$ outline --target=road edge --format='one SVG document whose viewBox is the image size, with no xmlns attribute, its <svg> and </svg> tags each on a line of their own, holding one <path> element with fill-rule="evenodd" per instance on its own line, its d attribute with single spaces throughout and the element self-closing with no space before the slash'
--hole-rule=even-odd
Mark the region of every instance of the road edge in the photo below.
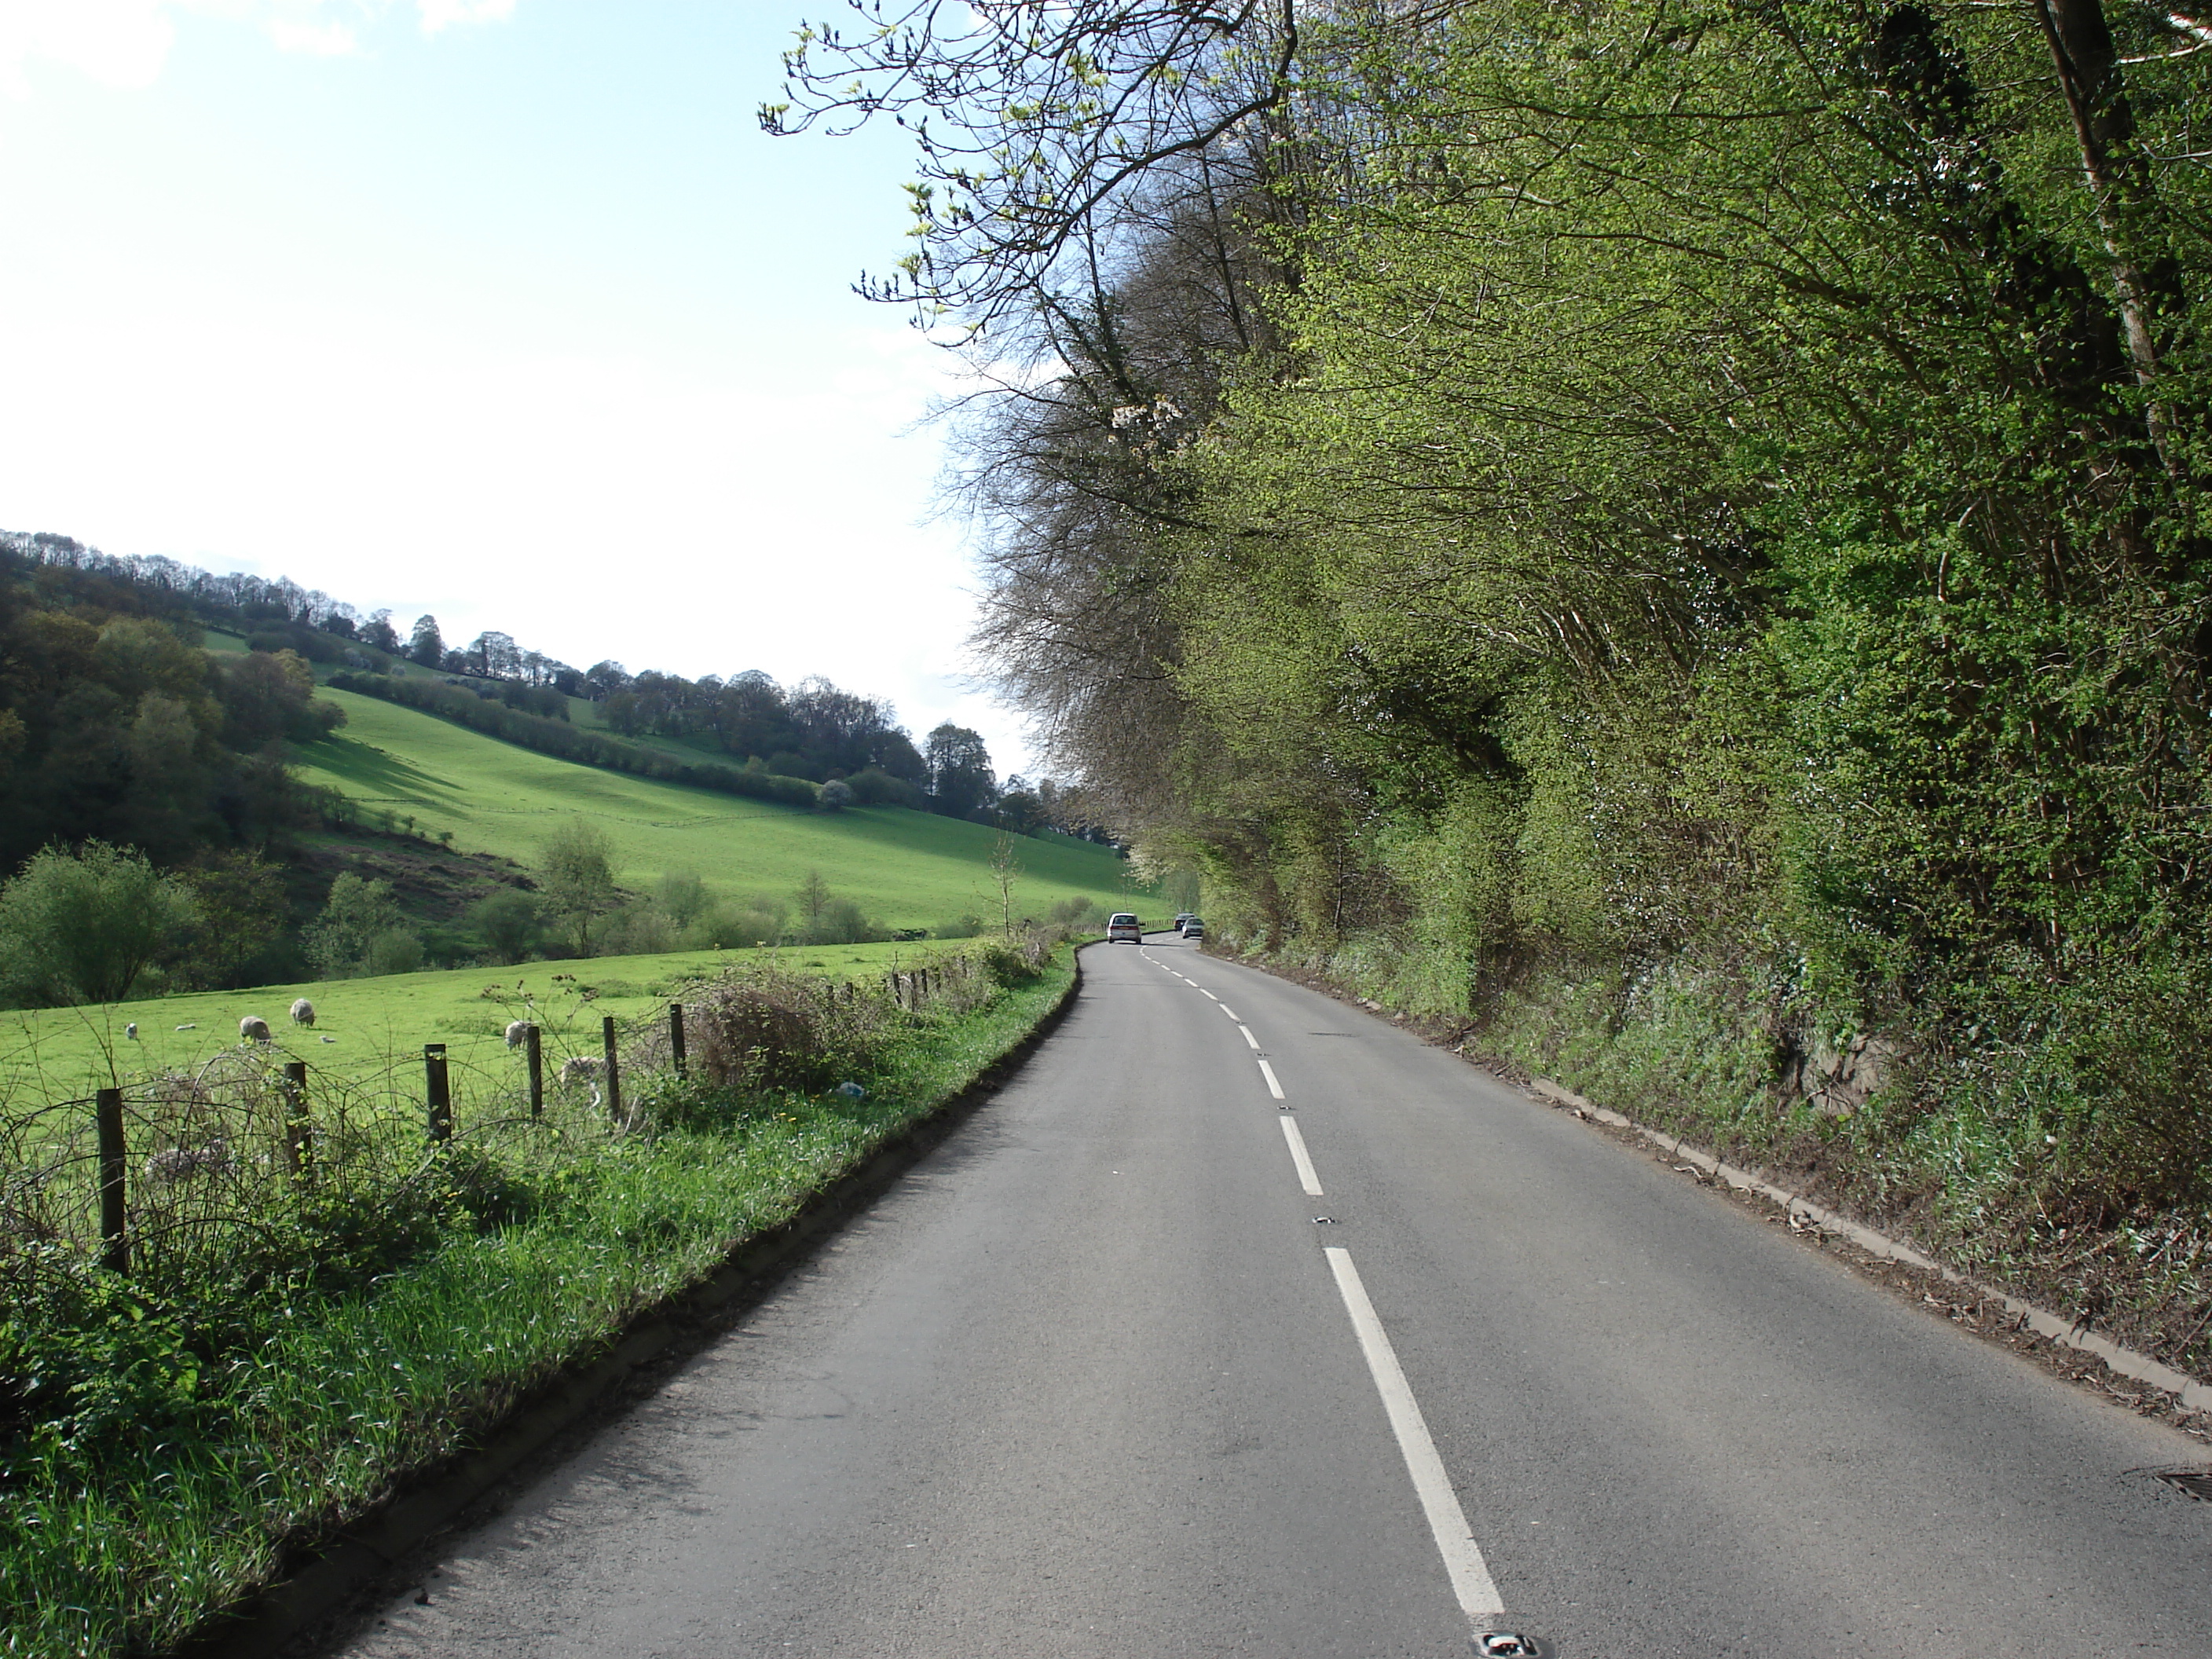
<svg viewBox="0 0 2212 1659">
<path fill-rule="evenodd" d="M 1066 1018 L 1083 987 L 1082 947 L 1071 952 L 1072 975 L 1062 994 L 1024 1036 L 960 1091 L 888 1136 L 861 1164 L 808 1199 L 791 1218 L 737 1245 L 714 1270 L 686 1288 L 639 1311 L 599 1358 L 574 1362 L 489 1429 L 480 1447 L 405 1482 L 390 1497 L 322 1545 L 297 1555 L 285 1576 L 206 1620 L 168 1653 L 172 1659 L 269 1659 L 348 1612 L 357 1596 L 558 1437 L 608 1407 L 641 1370 L 702 1350 L 851 1221 L 867 1210 L 1004 1087 Z"/>
<path fill-rule="evenodd" d="M 2114 1342 L 2041 1307 L 1976 1279 L 1904 1243 L 1675 1137 L 1600 1105 L 1548 1079 L 1534 1076 L 1522 1091 L 1538 1100 L 1568 1108 L 1576 1115 L 1636 1134 L 1671 1158 L 1680 1159 L 1741 1191 L 1754 1193 L 1782 1206 L 1794 1224 L 1802 1222 L 1845 1238 L 1866 1253 L 1936 1274 L 1984 1301 L 1998 1304 L 2015 1322 L 2057 1346 L 2095 1357 L 2115 1374 L 2172 1395 L 2183 1411 L 2212 1413 L 2212 1388 L 2150 1356 Z"/>
<path fill-rule="evenodd" d="M 1977 1301 L 2002 1307 L 2009 1329 L 2031 1331 L 2053 1346 L 2099 1361 L 2114 1375 L 2171 1395 L 2177 1413 L 2212 1418 L 2212 1385 L 2143 1353 L 2101 1336 L 2081 1324 L 1973 1278 L 1910 1246 L 1692 1144 L 1598 1104 L 1549 1079 L 1533 1076 L 1526 1085 L 1483 1065 L 1480 1059 L 1441 1042 L 1410 1019 L 1316 975 L 1285 973 L 1249 956 L 1208 952 L 1217 959 L 1249 968 L 1325 994 L 1368 1012 L 1429 1046 L 1453 1054 L 1533 1101 L 1567 1110 L 1573 1115 L 1644 1141 L 1660 1152 L 1741 1192 L 1780 1205 L 1792 1226 L 1842 1237 L 1866 1255 L 1930 1274 L 1972 1294 Z"/>
</svg>

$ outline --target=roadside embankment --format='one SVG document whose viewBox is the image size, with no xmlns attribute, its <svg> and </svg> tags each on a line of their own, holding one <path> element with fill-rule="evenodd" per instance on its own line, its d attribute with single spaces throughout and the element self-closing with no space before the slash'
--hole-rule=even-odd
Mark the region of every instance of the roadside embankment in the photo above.
<svg viewBox="0 0 2212 1659">
<path fill-rule="evenodd" d="M 445 1135 L 404 1103 L 299 1098 L 250 1064 L 199 1077 L 195 1096 L 155 1080 L 131 1098 L 132 1206 L 126 1256 L 106 1253 L 61 1194 L 98 1194 L 53 1134 L 15 1136 L 11 1175 L 38 1166 L 57 1197 L 0 1218 L 8 1316 L 0 1362 L 0 1577 L 9 1586 L 0 1654 L 92 1655 L 169 1649 L 195 1634 L 228 1652 L 250 1626 L 265 1637 L 345 1588 L 345 1552 L 373 1533 L 386 1549 L 457 1506 L 672 1340 L 676 1328 L 782 1267 L 892 1178 L 1067 1001 L 1077 975 L 1066 946 L 1040 936 L 961 953 L 871 987 L 838 986 L 754 969 L 684 993 L 685 1065 L 675 1066 L 666 1019 L 617 1032 L 613 1068 L 563 1067 L 534 1115 L 520 1098 L 455 1099 Z"/>
<path fill-rule="evenodd" d="M 1778 1042 L 1750 1001 L 1733 996 L 1723 976 L 1656 973 L 1624 994 L 1620 987 L 1534 974 L 1487 1004 L 1479 1018 L 1408 1012 L 1393 1005 L 1388 975 L 1355 950 L 1329 956 L 1239 951 L 1218 937 L 1209 949 L 1358 1005 L 1530 1088 L 1540 1098 L 1658 1147 L 1685 1170 L 1773 1201 L 1795 1224 L 1917 1275 L 1912 1294 L 1963 1325 L 2044 1355 L 2056 1368 L 2075 1375 L 2108 1366 L 2124 1402 L 2148 1410 L 2203 1411 L 2212 1396 L 2212 1217 L 2111 1194 L 2084 1146 L 2051 1102 L 2034 1099 L 2022 1079 L 2009 1091 L 2020 1119 L 2048 1115 L 2047 1142 L 2026 1164 L 2011 1150 L 2025 1138 L 2046 1142 L 2046 1130 L 2026 1137 L 2019 1120 L 1993 1125 L 1986 1102 L 1991 1093 L 1936 1074 L 1937 1058 L 1862 1039 L 1777 1066 Z"/>
</svg>

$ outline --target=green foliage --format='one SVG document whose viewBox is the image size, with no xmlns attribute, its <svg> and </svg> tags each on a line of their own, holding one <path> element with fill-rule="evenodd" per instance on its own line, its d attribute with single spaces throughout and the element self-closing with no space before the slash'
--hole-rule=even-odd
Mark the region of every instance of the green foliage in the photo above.
<svg viewBox="0 0 2212 1659">
<path fill-rule="evenodd" d="M 404 931 L 404 918 L 391 883 L 349 872 L 336 877 L 323 909 L 305 932 L 305 946 L 310 962 L 325 977 L 339 978 L 362 971 L 379 943 Z"/>
<path fill-rule="evenodd" d="M 422 938 L 411 929 L 400 927 L 383 929 L 371 938 L 361 960 L 362 971 L 369 975 L 405 975 L 421 969 L 426 955 Z"/>
<path fill-rule="evenodd" d="M 13 1594 L 0 1617 L 0 1648 L 37 1658 L 170 1649 L 210 1614 L 280 1572 L 288 1547 L 333 1533 L 408 1477 L 453 1455 L 565 1365 L 599 1350 L 639 1311 L 699 1280 L 745 1239 L 779 1224 L 898 1129 L 964 1086 L 1036 1025 L 1071 977 L 1062 964 L 1012 996 L 984 991 L 958 1014 L 908 1017 L 775 977 L 775 999 L 873 1035 L 832 1064 L 860 1064 L 867 1087 L 859 1099 L 639 1075 L 637 1126 L 622 1133 L 589 1108 L 466 1139 L 426 1160 L 413 1137 L 391 1181 L 332 1193 L 279 1181 L 237 1236 L 255 1241 L 248 1250 L 208 1254 L 170 1280 L 128 1282 L 70 1252 L 0 1255 L 10 1316 L 0 1328 L 0 1565 Z"/>
<path fill-rule="evenodd" d="M 773 910 L 811 867 L 867 914 L 896 926 L 929 925 L 969 905 L 994 842 L 991 830 L 947 817 L 878 807 L 823 815 L 568 763 L 392 704 L 331 690 L 325 695 L 346 709 L 349 724 L 330 739 L 300 751 L 301 781 L 376 805 L 404 805 L 427 832 L 453 830 L 458 846 L 535 866 L 546 829 L 580 811 L 597 818 L 614 842 L 613 863 L 629 879 L 648 885 L 670 869 L 694 872 L 738 908 L 762 909 L 752 896 L 774 894 Z M 1023 842 L 1026 892 L 1043 905 L 1078 893 L 1111 900 L 1123 887 L 1124 865 L 1109 848 L 1064 837 L 1030 837 Z M 730 936 L 725 942 L 746 945 L 780 936 L 780 927 Z"/>
<path fill-rule="evenodd" d="M 555 830 L 544 843 L 539 860 L 539 886 L 544 913 L 550 923 L 564 934 L 578 956 L 592 955 L 593 927 L 597 921 L 616 907 L 617 894 L 611 863 L 612 842 L 605 830 L 592 820 L 576 816 Z"/>
<path fill-rule="evenodd" d="M 174 963 L 194 988 L 234 986 L 252 981 L 254 967 L 269 961 L 282 948 L 289 920 L 287 897 L 281 869 L 252 852 L 210 854 L 179 873 L 196 897 L 198 915 L 187 944 Z"/>
<path fill-rule="evenodd" d="M 2054 8 L 2031 28 L 2003 9 L 1458 1 L 1446 7 L 1340 9 L 1310 17 L 1282 125 L 1209 154 L 1205 173 L 1156 167 L 1142 211 L 1101 222 L 1110 277 L 1030 269 L 1041 374 L 970 429 L 975 496 L 994 532 L 985 649 L 1151 870 L 1198 869 L 1216 936 L 1329 969 L 1659 1116 L 1771 1147 L 1811 1137 L 1877 1209 L 1942 1195 L 1971 1252 L 2062 1209 L 2116 1227 L 2203 1204 L 2204 1108 L 2186 1103 L 2190 988 L 2212 974 L 2212 175 L 2198 162 L 2212 61 L 2151 11 Z M 1044 135 L 1041 179 L 1066 155 L 1143 132 Z M 857 62 L 946 50 L 921 35 L 841 50 Z M 2073 108 L 2053 49 L 2099 87 L 2094 112 Z M 1101 52 L 1134 49 L 1123 19 L 1088 19 Z M 1060 37 L 1043 27 L 1019 70 L 1038 75 Z M 1844 1053 L 1886 1056 L 1863 1077 L 1836 1070 Z M 882 91 L 928 102 L 927 75 Z"/>
<path fill-rule="evenodd" d="M 682 759 L 666 752 L 573 726 L 565 720 L 540 715 L 418 676 L 401 678 L 357 673 L 338 673 L 330 678 L 331 689 L 417 709 L 530 750 L 574 763 L 747 798 L 811 807 L 817 804 L 818 787 L 803 778 L 779 775 L 771 770 Z"/>
<path fill-rule="evenodd" d="M 0 868 L 12 868 L 44 845 L 95 840 L 135 846 L 164 866 L 226 846 L 265 847 L 302 817 L 304 801 L 266 748 L 282 737 L 319 737 L 340 717 L 331 706 L 313 702 L 312 680 L 296 655 L 216 667 L 166 585 L 124 580 L 82 559 L 88 551 L 56 538 L 0 536 Z"/>
<path fill-rule="evenodd" d="M 0 988 L 18 1006 L 52 1003 L 121 1001 L 158 955 L 178 944 L 198 917 L 198 908 L 184 882 L 159 873 L 137 850 L 89 841 L 75 853 L 52 847 L 34 854 L 0 891 Z"/>
<path fill-rule="evenodd" d="M 695 871 L 672 870 L 663 873 L 655 889 L 660 907 L 678 927 L 689 927 L 708 907 L 711 898 L 705 883 Z"/>
<path fill-rule="evenodd" d="M 495 963 L 504 964 L 522 962 L 537 943 L 540 933 L 539 904 L 532 896 L 513 888 L 504 888 L 475 902 L 466 913 L 466 923 L 482 941 L 485 951 Z"/>
<path fill-rule="evenodd" d="M 927 769 L 929 800 L 933 811 L 963 817 L 991 803 L 997 793 L 996 778 L 984 740 L 977 732 L 945 722 L 928 732 L 921 750 Z"/>
</svg>

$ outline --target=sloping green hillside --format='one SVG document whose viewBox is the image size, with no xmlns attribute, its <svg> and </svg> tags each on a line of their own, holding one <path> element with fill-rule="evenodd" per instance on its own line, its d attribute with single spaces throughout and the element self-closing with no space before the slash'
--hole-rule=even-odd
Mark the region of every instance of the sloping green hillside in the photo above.
<svg viewBox="0 0 2212 1659">
<path fill-rule="evenodd" d="M 739 899 L 757 892 L 787 897 L 810 870 L 817 870 L 834 890 L 890 926 L 934 927 L 963 914 L 996 919 L 999 899 L 989 866 L 997 833 L 973 823 L 894 807 L 823 814 L 627 776 L 540 756 L 409 709 L 326 688 L 318 695 L 343 708 L 349 723 L 330 738 L 297 751 L 303 781 L 337 789 L 367 805 L 414 817 L 418 832 L 452 831 L 455 846 L 533 863 L 544 836 L 565 817 L 580 814 L 602 824 L 614 842 L 618 880 L 637 888 L 672 870 L 694 871 L 724 896 Z M 1127 903 L 1123 862 L 1109 850 L 1058 836 L 1017 838 L 1016 915 L 1038 915 L 1058 900 L 1077 896 Z"/>
</svg>

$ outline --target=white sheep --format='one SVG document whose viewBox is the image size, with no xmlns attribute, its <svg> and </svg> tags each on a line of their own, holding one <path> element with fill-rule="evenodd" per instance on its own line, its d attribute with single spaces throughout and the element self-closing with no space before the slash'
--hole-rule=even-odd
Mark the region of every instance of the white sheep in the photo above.
<svg viewBox="0 0 2212 1659">
<path fill-rule="evenodd" d="M 155 1154 L 146 1161 L 146 1173 L 150 1178 L 161 1181 L 178 1181 L 203 1171 L 225 1173 L 234 1166 L 227 1141 L 219 1138 L 197 1147 L 174 1146 Z"/>
<path fill-rule="evenodd" d="M 240 1038 L 241 1042 L 249 1041 L 267 1043 L 272 1041 L 270 1030 L 265 1019 L 258 1016 L 250 1015 L 241 1018 L 239 1024 Z"/>
<path fill-rule="evenodd" d="M 136 1022 L 127 1023 L 125 1030 L 125 1035 L 127 1040 L 138 1041 L 138 1031 Z"/>
<path fill-rule="evenodd" d="M 295 1024 L 312 1028 L 316 1024 L 316 1012 L 312 1002 L 304 997 L 295 1000 L 289 1010 L 290 1018 Z"/>
<path fill-rule="evenodd" d="M 522 1046 L 526 1042 L 530 1027 L 530 1022 L 517 1019 L 506 1025 L 504 1035 L 506 1046 L 511 1049 Z"/>
</svg>

